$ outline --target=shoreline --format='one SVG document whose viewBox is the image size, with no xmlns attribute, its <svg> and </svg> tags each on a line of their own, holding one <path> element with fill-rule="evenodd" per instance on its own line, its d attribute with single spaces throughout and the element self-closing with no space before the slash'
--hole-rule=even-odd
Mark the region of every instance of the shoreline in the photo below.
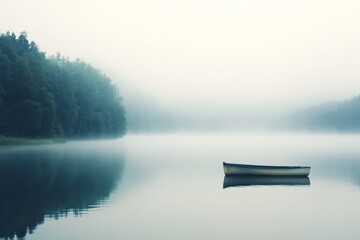
<svg viewBox="0 0 360 240">
<path fill-rule="evenodd" d="M 66 139 L 58 138 L 28 138 L 14 137 L 10 137 L 0 136 L 0 146 L 11 146 L 30 145 L 48 145 L 53 144 L 64 143 L 68 141 Z"/>
</svg>

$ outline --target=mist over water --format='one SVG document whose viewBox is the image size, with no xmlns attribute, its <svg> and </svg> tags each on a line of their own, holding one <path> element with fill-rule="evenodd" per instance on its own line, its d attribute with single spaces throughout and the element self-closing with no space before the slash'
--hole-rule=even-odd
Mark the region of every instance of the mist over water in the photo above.
<svg viewBox="0 0 360 240">
<path fill-rule="evenodd" d="M 292 236 L 295 231 L 306 232 L 310 239 L 336 239 L 340 236 L 356 240 L 360 235 L 357 225 L 360 210 L 357 203 L 360 199 L 359 170 L 359 137 L 354 135 L 265 134 L 143 134 L 129 135 L 122 139 L 107 141 L 71 142 L 61 145 L 34 147 L 18 147 L 2 148 L 0 153 L 1 179 L 0 189 L 1 195 L 0 205 L 1 217 L 0 238 L 23 237 L 27 239 L 88 239 L 111 238 L 141 239 L 145 236 L 149 239 L 184 239 L 215 238 L 232 239 L 241 237 L 252 238 L 283 239 L 288 238 L 303 239 L 303 234 Z M 229 179 L 223 178 L 222 161 L 255 164 L 290 165 L 311 165 L 311 172 L 308 179 Z"/>
</svg>

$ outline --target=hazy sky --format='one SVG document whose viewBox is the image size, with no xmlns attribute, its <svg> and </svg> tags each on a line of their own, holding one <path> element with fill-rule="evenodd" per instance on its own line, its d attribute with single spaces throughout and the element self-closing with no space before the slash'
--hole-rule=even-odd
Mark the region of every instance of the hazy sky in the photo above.
<svg viewBox="0 0 360 240">
<path fill-rule="evenodd" d="M 271 106 L 283 107 L 304 105 L 349 97 L 360 94 L 360 2 L 356 0 L 303 0 L 299 1 L 283 0 L 150 0 L 63 0 L 59 1 L 43 0 L 0 0 L 0 32 L 13 31 L 18 34 L 25 29 L 30 40 L 34 40 L 48 55 L 59 52 L 73 59 L 78 57 L 101 69 L 115 81 L 121 79 L 167 105 L 174 105 L 186 108 L 209 106 L 235 106 L 241 108 L 267 108 Z"/>
</svg>

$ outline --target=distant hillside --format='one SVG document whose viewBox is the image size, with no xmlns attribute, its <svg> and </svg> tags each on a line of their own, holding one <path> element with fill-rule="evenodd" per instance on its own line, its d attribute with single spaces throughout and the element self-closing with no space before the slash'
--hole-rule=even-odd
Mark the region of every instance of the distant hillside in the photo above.
<svg viewBox="0 0 360 240">
<path fill-rule="evenodd" d="M 329 130 L 334 131 L 360 131 L 360 96 L 349 99 L 349 100 L 333 102 L 312 106 L 306 109 L 301 110 L 291 115 L 290 120 L 290 126 L 299 129 Z"/>
</svg>

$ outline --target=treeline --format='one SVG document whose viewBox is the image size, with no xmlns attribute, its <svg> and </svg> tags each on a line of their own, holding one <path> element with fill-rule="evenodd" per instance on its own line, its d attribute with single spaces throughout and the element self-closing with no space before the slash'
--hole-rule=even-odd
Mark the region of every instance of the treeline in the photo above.
<svg viewBox="0 0 360 240">
<path fill-rule="evenodd" d="M 28 41 L 26 33 L 21 33 L 18 37 L 13 33 L 0 34 L 0 135 L 28 137 L 79 137 L 120 136 L 126 133 L 125 111 L 117 88 L 108 77 L 90 65 L 80 60 L 72 61 L 58 55 L 54 57 L 47 58 L 44 53 L 39 50 L 36 43 Z"/>
<path fill-rule="evenodd" d="M 360 95 L 344 101 L 340 102 L 333 102 L 310 107 L 301 111 L 299 111 L 291 116 L 291 125 L 301 129 L 302 128 L 320 130 L 347 131 L 360 131 Z"/>
</svg>

